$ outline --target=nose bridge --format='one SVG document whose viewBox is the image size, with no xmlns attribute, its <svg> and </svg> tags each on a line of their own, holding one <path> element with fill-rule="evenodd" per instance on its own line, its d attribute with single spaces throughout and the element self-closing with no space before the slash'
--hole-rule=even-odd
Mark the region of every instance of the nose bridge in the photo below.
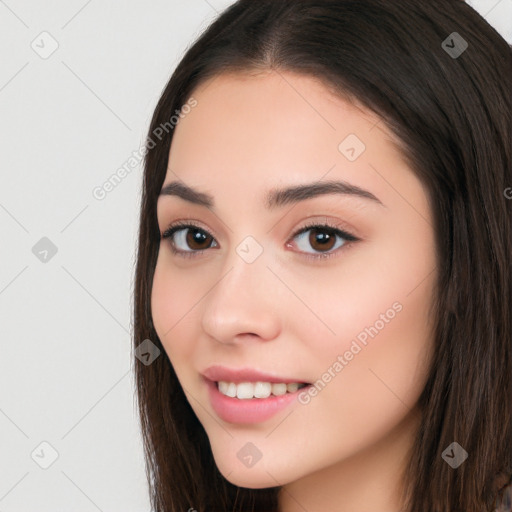
<svg viewBox="0 0 512 512">
<path fill-rule="evenodd" d="M 268 285 L 273 276 L 267 267 L 266 254 L 262 245 L 251 236 L 244 238 L 227 256 L 218 279 L 206 297 L 202 317 L 203 329 L 211 336 L 219 341 L 230 342 L 239 334 L 255 334 L 263 338 L 269 338 L 275 335 L 279 325 L 275 303 L 275 294 L 270 291 Z"/>
<path fill-rule="evenodd" d="M 263 245 L 263 241 L 259 241 L 252 235 L 245 235 L 238 244 L 234 244 L 225 259 L 221 276 L 224 276 L 217 286 L 218 288 L 217 292 L 222 294 L 226 298 L 231 297 L 235 299 L 249 300 L 256 299 L 260 302 L 263 297 L 260 296 L 261 286 L 256 290 L 258 284 L 262 285 L 267 279 L 266 274 L 270 273 L 267 267 L 268 259 L 268 251 Z"/>
</svg>

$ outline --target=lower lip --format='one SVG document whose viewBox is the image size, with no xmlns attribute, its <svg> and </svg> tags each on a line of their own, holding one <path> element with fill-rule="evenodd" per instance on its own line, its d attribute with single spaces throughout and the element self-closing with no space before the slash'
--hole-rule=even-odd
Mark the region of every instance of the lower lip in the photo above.
<svg viewBox="0 0 512 512">
<path fill-rule="evenodd" d="M 304 390 L 307 386 L 297 390 L 296 392 L 286 394 L 279 396 L 271 396 L 267 398 L 240 399 L 226 396 L 219 391 L 215 382 L 206 379 L 211 405 L 218 416 L 223 420 L 230 423 L 245 424 L 259 423 L 267 420 L 288 406 L 296 400 L 299 393 Z"/>
</svg>

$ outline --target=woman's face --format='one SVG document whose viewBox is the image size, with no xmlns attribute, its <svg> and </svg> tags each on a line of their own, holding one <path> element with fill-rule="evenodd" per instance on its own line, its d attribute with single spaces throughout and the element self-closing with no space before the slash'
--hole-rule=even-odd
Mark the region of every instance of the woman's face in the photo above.
<svg viewBox="0 0 512 512">
<path fill-rule="evenodd" d="M 257 488 L 288 484 L 331 467 L 346 468 L 347 479 L 371 463 L 375 471 L 387 470 L 403 457 L 419 418 L 415 406 L 426 380 L 432 338 L 429 311 L 433 298 L 436 263 L 431 213 L 425 191 L 392 142 L 391 134 L 373 113 L 341 100 L 312 78 L 290 73 L 271 72 L 255 76 L 222 75 L 194 90 L 195 106 L 184 110 L 174 134 L 164 188 L 173 182 L 196 191 L 192 196 L 176 186 L 158 198 L 159 232 L 164 233 L 172 223 L 192 224 L 161 240 L 152 291 L 151 306 L 155 328 L 190 404 L 207 433 L 218 469 L 230 482 L 243 487 Z M 220 373 L 206 372 L 211 366 L 222 366 Z M 296 391 L 294 383 L 310 383 Z M 339 183 L 328 190 L 324 184 Z M 223 381 L 220 392 L 215 382 Z"/>
</svg>

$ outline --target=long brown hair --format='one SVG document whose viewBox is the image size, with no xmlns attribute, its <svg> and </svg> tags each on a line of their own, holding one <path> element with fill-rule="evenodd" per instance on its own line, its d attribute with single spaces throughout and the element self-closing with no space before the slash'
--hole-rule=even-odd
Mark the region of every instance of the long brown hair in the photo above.
<svg viewBox="0 0 512 512">
<path fill-rule="evenodd" d="M 428 193 L 434 217 L 438 265 L 437 291 L 434 306 L 436 324 L 432 368 L 419 402 L 423 416 L 404 476 L 404 502 L 408 511 L 421 512 L 489 511 L 495 504 L 497 492 L 512 472 L 512 188 L 512 111 L 510 89 L 512 82 L 512 47 L 472 8 L 459 0 L 240 0 L 223 12 L 189 48 L 166 85 L 154 111 L 147 137 L 134 291 L 134 348 L 149 338 L 163 353 L 148 366 L 133 358 L 150 497 L 154 512 L 211 511 L 276 511 L 279 488 L 259 489 L 240 488 L 227 481 L 216 468 L 206 433 L 191 408 L 153 326 L 150 299 L 160 240 L 156 211 L 157 198 L 165 178 L 173 129 L 168 120 L 187 103 L 197 86 L 209 78 L 225 72 L 244 72 L 262 70 L 292 71 L 315 77 L 342 97 L 354 99 L 378 114 L 399 139 L 402 153 Z M 468 459 L 455 470 L 442 459 L 442 452 L 455 441 L 467 451 Z"/>
</svg>

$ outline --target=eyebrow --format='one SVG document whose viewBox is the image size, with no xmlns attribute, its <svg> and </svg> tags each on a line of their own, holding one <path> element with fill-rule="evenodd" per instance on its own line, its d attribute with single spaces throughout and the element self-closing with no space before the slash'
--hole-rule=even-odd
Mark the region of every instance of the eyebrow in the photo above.
<svg viewBox="0 0 512 512">
<path fill-rule="evenodd" d="M 339 194 L 356 196 L 373 201 L 383 206 L 383 204 L 375 195 L 368 191 L 344 181 L 326 181 L 307 184 L 296 185 L 285 188 L 270 190 L 265 197 L 265 207 L 271 210 L 291 203 L 295 203 L 319 196 L 330 194 Z M 215 208 L 214 197 L 207 193 L 199 191 L 178 181 L 174 181 L 162 187 L 159 197 L 166 196 L 176 196 L 191 203 L 209 208 Z"/>
</svg>

